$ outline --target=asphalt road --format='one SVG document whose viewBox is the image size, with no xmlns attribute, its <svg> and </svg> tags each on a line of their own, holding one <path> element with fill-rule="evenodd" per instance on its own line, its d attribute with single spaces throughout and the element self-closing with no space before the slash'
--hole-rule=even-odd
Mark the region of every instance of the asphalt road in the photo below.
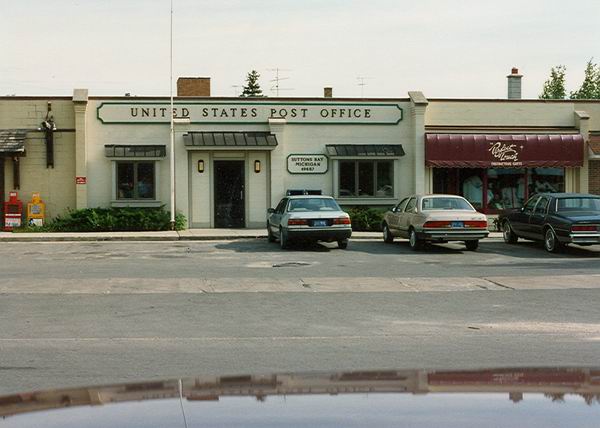
<svg viewBox="0 0 600 428">
<path fill-rule="evenodd" d="M 349 251 L 312 246 L 284 252 L 264 241 L 227 242 L 1 244 L 0 252 L 0 394 L 34 389 L 163 378 L 201 374 L 226 374 L 279 371 L 396 368 L 467 368 L 499 366 L 597 365 L 600 352 L 600 285 L 597 249 L 572 249 L 561 255 L 548 255 L 532 243 L 510 247 L 498 242 L 485 242 L 478 253 L 464 252 L 456 245 L 437 246 L 420 253 L 411 253 L 404 243 L 387 246 L 379 242 L 353 242 Z M 496 285 L 482 278 L 509 278 L 521 286 Z M 565 279 L 551 284 L 549 279 L 540 284 L 535 275 Z"/>
</svg>

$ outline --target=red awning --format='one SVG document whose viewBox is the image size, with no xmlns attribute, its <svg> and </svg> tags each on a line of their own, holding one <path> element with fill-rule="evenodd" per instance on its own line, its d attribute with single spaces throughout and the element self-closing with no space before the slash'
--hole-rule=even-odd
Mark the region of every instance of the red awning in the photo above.
<svg viewBox="0 0 600 428">
<path fill-rule="evenodd" d="M 583 167 L 584 153 L 584 144 L 582 136 L 578 134 L 552 135 L 512 135 L 500 134 L 496 135 L 474 134 L 426 134 L 425 145 L 425 152 L 426 166 L 433 167 L 476 168 L 565 167 Z"/>
</svg>

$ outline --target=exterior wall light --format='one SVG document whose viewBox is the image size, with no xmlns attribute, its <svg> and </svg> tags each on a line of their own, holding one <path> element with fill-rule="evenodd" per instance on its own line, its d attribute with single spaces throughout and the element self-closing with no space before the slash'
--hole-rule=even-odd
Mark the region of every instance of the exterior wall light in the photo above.
<svg viewBox="0 0 600 428">
<path fill-rule="evenodd" d="M 255 160 L 254 163 L 254 172 L 256 173 L 260 173 L 261 171 L 261 161 L 259 160 Z"/>
<path fill-rule="evenodd" d="M 205 168 L 204 161 L 205 160 L 198 160 L 197 168 L 199 173 L 204 173 Z"/>
</svg>

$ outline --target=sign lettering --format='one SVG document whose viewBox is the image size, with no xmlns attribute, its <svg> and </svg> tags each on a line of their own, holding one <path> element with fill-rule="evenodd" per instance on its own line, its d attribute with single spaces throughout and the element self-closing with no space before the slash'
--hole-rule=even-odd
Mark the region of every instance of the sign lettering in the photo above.
<svg viewBox="0 0 600 428">
<path fill-rule="evenodd" d="M 300 124 L 322 123 L 367 124 L 397 124 L 402 120 L 403 110 L 399 105 L 391 103 L 366 103 L 362 104 L 324 103 L 276 103 L 266 102 L 262 103 L 240 102 L 201 102 L 197 103 L 176 103 L 172 111 L 173 117 L 177 119 L 189 119 L 191 123 L 267 123 L 269 119 L 285 119 L 287 123 Z M 169 123 L 170 119 L 169 115 L 170 107 L 168 103 L 140 103 L 106 102 L 99 105 L 97 109 L 97 117 L 104 124 L 115 123 Z"/>
<path fill-rule="evenodd" d="M 325 174 L 328 170 L 328 160 L 327 156 L 319 154 L 294 154 L 287 157 L 287 168 L 289 173 L 296 174 Z"/>
</svg>

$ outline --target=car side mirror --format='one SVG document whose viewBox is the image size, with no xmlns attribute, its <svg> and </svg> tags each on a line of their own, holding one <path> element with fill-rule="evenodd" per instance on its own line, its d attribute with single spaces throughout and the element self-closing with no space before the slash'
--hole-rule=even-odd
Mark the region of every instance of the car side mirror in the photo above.
<svg viewBox="0 0 600 428">
<path fill-rule="evenodd" d="M 521 207 L 520 210 L 520 212 L 525 212 L 525 207 Z"/>
<path fill-rule="evenodd" d="M 391 208 L 391 212 L 395 212 L 393 213 L 397 212 L 397 208 L 398 207 L 394 206 Z"/>
<path fill-rule="evenodd" d="M 275 209 L 273 208 L 268 208 L 267 211 L 268 214 L 271 214 L 275 212 Z"/>
</svg>

